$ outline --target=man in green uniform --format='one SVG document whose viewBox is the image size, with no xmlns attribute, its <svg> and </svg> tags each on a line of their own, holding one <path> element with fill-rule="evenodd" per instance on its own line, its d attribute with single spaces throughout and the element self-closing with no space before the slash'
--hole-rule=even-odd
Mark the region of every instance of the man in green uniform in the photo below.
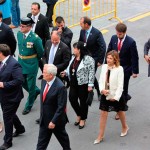
<svg viewBox="0 0 150 150">
<path fill-rule="evenodd" d="M 42 40 L 38 37 L 39 36 L 31 31 L 32 25 L 34 23 L 32 19 L 27 17 L 21 19 L 20 31 L 17 34 L 18 43 L 19 53 L 18 60 L 20 64 L 22 67 L 24 79 L 23 87 L 29 94 L 25 107 L 22 113 L 24 115 L 28 114 L 30 111 L 37 96 L 40 92 L 40 90 L 36 85 L 36 80 L 38 69 L 38 62 L 41 58 L 43 55 L 43 49 Z"/>
</svg>

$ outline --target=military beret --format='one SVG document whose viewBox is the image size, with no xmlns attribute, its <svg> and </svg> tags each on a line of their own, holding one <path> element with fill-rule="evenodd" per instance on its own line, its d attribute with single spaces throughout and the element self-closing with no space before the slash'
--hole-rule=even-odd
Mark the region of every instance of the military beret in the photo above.
<svg viewBox="0 0 150 150">
<path fill-rule="evenodd" d="M 25 17 L 21 19 L 21 24 L 25 25 L 34 24 L 35 22 L 31 19 L 33 18 Z"/>
</svg>

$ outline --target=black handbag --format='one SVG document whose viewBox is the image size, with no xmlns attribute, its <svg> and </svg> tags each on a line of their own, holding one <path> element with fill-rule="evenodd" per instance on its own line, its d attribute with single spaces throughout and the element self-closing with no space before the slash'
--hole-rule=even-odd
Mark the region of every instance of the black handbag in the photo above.
<svg viewBox="0 0 150 150">
<path fill-rule="evenodd" d="M 5 0 L 0 0 L 0 5 L 1 5 L 7 1 Z"/>
<path fill-rule="evenodd" d="M 93 99 L 94 94 L 93 90 L 88 93 L 88 97 L 86 101 L 86 103 L 90 106 L 91 106 Z"/>
</svg>

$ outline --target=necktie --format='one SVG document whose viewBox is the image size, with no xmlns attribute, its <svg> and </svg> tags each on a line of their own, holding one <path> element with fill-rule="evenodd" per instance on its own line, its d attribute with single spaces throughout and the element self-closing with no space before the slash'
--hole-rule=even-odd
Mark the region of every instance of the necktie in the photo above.
<svg viewBox="0 0 150 150">
<path fill-rule="evenodd" d="M 49 89 L 49 84 L 47 82 L 44 93 L 43 94 L 43 102 L 44 102 Z"/>
<path fill-rule="evenodd" d="M 120 52 L 122 44 L 122 40 L 121 38 L 118 44 L 118 52 Z"/>
<path fill-rule="evenodd" d="M 3 66 L 3 62 L 0 62 L 0 72 Z"/>
<path fill-rule="evenodd" d="M 52 47 L 50 51 L 49 59 L 48 64 L 53 64 L 54 58 L 54 54 L 55 46 L 53 44 Z"/>
<path fill-rule="evenodd" d="M 23 38 L 26 39 L 26 35 L 24 34 L 23 33 Z"/>
</svg>

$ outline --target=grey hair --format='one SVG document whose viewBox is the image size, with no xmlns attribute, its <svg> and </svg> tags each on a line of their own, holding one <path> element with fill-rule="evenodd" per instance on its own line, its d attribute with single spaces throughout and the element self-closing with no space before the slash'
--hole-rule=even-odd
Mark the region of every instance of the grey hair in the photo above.
<svg viewBox="0 0 150 150">
<path fill-rule="evenodd" d="M 47 73 L 49 74 L 53 74 L 51 75 L 56 76 L 57 72 L 57 67 L 55 65 L 51 64 L 46 64 L 47 69 Z"/>
<path fill-rule="evenodd" d="M 51 32 L 51 37 L 53 34 L 59 36 L 57 37 L 61 38 L 61 34 L 57 31 L 55 30 Z"/>
</svg>

